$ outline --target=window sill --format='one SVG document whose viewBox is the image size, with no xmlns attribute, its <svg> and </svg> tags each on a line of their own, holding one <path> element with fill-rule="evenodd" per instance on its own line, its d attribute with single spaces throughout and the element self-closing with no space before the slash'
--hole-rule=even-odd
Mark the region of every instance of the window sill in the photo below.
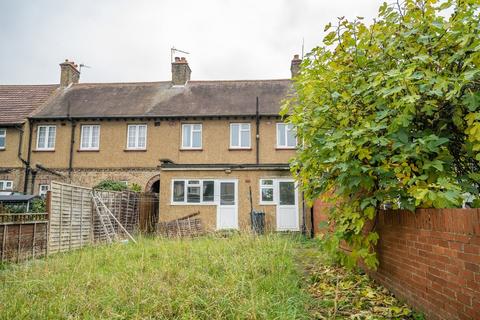
<svg viewBox="0 0 480 320">
<path fill-rule="evenodd" d="M 252 150 L 251 146 L 250 148 L 239 148 L 231 147 L 230 146 L 229 151 L 250 151 Z"/>
<path fill-rule="evenodd" d="M 34 149 L 36 150 L 32 150 L 32 152 L 55 152 L 55 149 Z"/>
<path fill-rule="evenodd" d="M 276 150 L 297 150 L 297 147 L 276 147 Z"/>
<path fill-rule="evenodd" d="M 6 151 L 6 148 L 0 148 L 0 151 Z"/>
<path fill-rule="evenodd" d="M 203 151 L 203 148 L 181 148 L 178 150 L 183 151 Z"/>
<path fill-rule="evenodd" d="M 124 152 L 145 152 L 148 150 L 146 149 L 124 149 Z"/>
<path fill-rule="evenodd" d="M 273 206 L 278 205 L 274 202 L 265 202 L 267 203 L 263 202 L 260 202 L 259 205 L 264 206 Z"/>
<path fill-rule="evenodd" d="M 77 152 L 100 152 L 100 150 L 98 149 L 78 149 Z"/>
</svg>

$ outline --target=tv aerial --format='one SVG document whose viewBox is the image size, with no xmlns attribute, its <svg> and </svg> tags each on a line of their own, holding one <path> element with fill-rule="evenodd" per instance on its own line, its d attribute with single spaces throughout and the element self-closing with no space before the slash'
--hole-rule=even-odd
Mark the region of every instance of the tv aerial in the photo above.
<svg viewBox="0 0 480 320">
<path fill-rule="evenodd" d="M 85 64 L 81 63 L 79 66 L 79 73 L 81 73 L 82 68 L 90 68 L 92 67 Z"/>
<path fill-rule="evenodd" d="M 186 54 L 190 54 L 191 53 L 175 48 L 173 45 L 171 48 L 171 62 L 174 62 L 174 56 L 176 52 L 178 52 Z"/>
</svg>

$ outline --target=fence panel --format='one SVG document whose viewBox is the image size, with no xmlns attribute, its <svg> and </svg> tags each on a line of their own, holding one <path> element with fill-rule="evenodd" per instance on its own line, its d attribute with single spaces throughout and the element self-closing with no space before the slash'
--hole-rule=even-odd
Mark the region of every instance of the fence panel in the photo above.
<svg viewBox="0 0 480 320">
<path fill-rule="evenodd" d="M 92 226 L 93 222 L 91 194 L 91 189 L 52 181 L 51 186 L 50 214 L 49 239 L 49 243 L 48 248 L 50 253 L 66 251 L 82 247 L 91 243 L 93 230 Z"/>
<path fill-rule="evenodd" d="M 46 219 L 47 213 L 36 213 L 32 214 L 26 213 L 18 213 L 16 214 L 0 214 L 0 261 L 4 262 L 8 261 L 13 262 L 17 262 L 32 258 L 40 257 L 46 254 L 47 250 L 47 242 L 48 222 Z"/>
</svg>

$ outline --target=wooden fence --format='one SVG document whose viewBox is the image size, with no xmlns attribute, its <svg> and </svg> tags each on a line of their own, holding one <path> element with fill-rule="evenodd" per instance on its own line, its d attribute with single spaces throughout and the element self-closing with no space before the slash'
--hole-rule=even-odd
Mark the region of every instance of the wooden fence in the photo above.
<svg viewBox="0 0 480 320">
<path fill-rule="evenodd" d="M 91 189 L 52 181 L 51 186 L 49 200 L 50 214 L 48 252 L 51 253 L 67 251 L 74 249 L 80 248 L 91 243 L 93 231 L 93 225 Z"/>
<path fill-rule="evenodd" d="M 16 213 L 12 214 L 0 214 L 0 239 L 1 263 L 8 261 L 13 262 L 17 262 L 32 258 L 40 257 L 47 253 L 47 242 L 48 222 L 46 213 Z"/>
</svg>

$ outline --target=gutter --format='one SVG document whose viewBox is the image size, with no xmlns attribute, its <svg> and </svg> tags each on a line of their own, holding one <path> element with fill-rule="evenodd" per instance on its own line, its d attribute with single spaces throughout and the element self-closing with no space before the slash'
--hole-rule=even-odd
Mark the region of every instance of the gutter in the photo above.
<svg viewBox="0 0 480 320">
<path fill-rule="evenodd" d="M 63 116 L 38 116 L 32 117 L 32 119 L 43 120 L 59 120 L 82 119 L 130 119 L 134 118 L 151 119 L 172 119 L 195 118 L 220 118 L 243 117 L 256 117 L 256 114 L 233 114 L 229 115 L 223 114 L 222 115 L 216 114 L 206 114 L 204 115 L 112 115 L 108 116 L 100 115 L 70 116 L 69 115 Z M 275 117 L 280 118 L 280 116 L 277 112 L 273 114 L 259 114 L 259 117 Z"/>
</svg>

